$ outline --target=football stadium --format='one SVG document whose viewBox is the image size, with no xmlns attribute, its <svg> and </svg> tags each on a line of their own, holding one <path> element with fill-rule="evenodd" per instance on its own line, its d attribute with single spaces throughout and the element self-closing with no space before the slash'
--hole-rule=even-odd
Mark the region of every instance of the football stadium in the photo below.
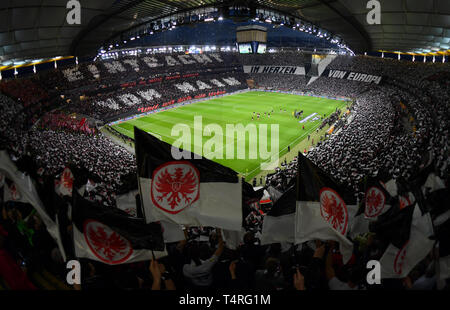
<svg viewBox="0 0 450 310">
<path fill-rule="evenodd" d="M 16 1 L 2 0 L 0 6 L 0 299 L 15 291 L 70 291 L 74 294 L 92 290 L 148 291 L 143 297 L 168 304 L 213 308 L 228 305 L 274 305 L 304 299 L 303 291 L 317 291 L 325 295 L 335 290 L 368 291 L 444 291 L 450 289 L 450 217 L 449 190 L 450 168 L 450 2 L 441 0 L 95 0 Z M 175 291 L 170 299 L 150 291 Z"/>
<path fill-rule="evenodd" d="M 241 124 L 244 128 L 251 124 L 258 125 L 262 123 L 268 126 L 279 125 L 278 131 L 284 134 L 273 138 L 279 146 L 276 158 L 287 153 L 291 146 L 297 146 L 310 135 L 314 134 L 316 130 L 321 124 L 321 116 L 330 115 L 340 108 L 346 107 L 346 102 L 328 99 L 287 94 L 258 92 L 248 92 L 210 100 L 173 109 L 150 116 L 141 117 L 114 125 L 113 129 L 133 139 L 135 126 L 155 136 L 172 145 L 177 139 L 172 133 L 173 126 L 180 123 L 185 124 L 193 129 L 196 115 L 202 117 L 202 128 L 211 124 L 218 124 L 221 129 L 219 133 L 220 143 L 208 153 L 203 149 L 202 155 L 234 170 L 244 177 L 249 181 L 260 173 L 261 162 L 270 162 L 271 158 L 261 158 L 258 152 L 254 159 L 246 159 L 246 154 L 250 155 L 250 148 L 249 139 L 258 139 L 259 133 L 255 125 L 256 137 L 250 137 L 250 132 L 241 138 L 245 139 L 242 159 L 237 158 L 239 138 L 237 133 L 231 136 L 227 135 L 226 124 Z M 267 131 L 268 139 L 267 151 L 272 155 L 271 138 L 271 131 Z M 190 144 L 182 147 L 194 153 L 196 149 L 193 138 Z M 233 153 L 227 156 L 225 147 L 228 143 L 234 145 Z M 294 114 L 303 110 L 302 123 Z M 199 141 L 202 147 L 209 139 L 210 135 Z M 260 116 L 265 111 L 263 116 L 258 118 L 258 112 Z"/>
</svg>

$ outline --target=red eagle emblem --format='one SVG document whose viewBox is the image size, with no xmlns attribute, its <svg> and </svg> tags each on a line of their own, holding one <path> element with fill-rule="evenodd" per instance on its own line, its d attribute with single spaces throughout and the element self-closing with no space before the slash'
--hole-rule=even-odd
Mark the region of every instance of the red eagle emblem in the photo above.
<svg viewBox="0 0 450 310">
<path fill-rule="evenodd" d="M 406 254 L 406 249 L 409 242 L 408 240 L 403 247 L 399 250 L 394 260 L 394 271 L 396 274 L 401 275 L 403 272 L 403 267 L 405 262 Z"/>
<path fill-rule="evenodd" d="M 411 202 L 408 196 L 399 196 L 399 209 L 401 210 L 410 205 L 411 205 Z"/>
<path fill-rule="evenodd" d="M 92 253 L 102 262 L 112 265 L 123 263 L 129 259 L 133 252 L 132 246 L 128 240 L 124 238 L 107 226 L 94 220 L 87 220 L 84 224 L 84 237 Z"/>
<path fill-rule="evenodd" d="M 17 201 L 21 200 L 21 195 L 18 189 L 17 188 L 15 183 L 12 183 L 10 187 L 10 192 L 11 198 L 13 201 Z"/>
<path fill-rule="evenodd" d="M 320 192 L 320 200 L 321 214 L 324 219 L 335 229 L 342 234 L 345 235 L 347 230 L 348 220 L 348 214 L 347 207 L 345 203 L 338 193 L 332 189 L 328 188 L 322 188 Z"/>
<path fill-rule="evenodd" d="M 153 173 L 151 191 L 151 197 L 154 205 L 166 212 L 172 214 L 177 214 L 197 201 L 199 197 L 199 187 L 200 181 L 199 172 L 197 168 L 188 162 L 178 161 L 180 162 L 169 162 L 157 168 Z"/>
<path fill-rule="evenodd" d="M 383 210 L 385 206 L 385 202 L 386 200 L 385 195 L 382 190 L 376 187 L 371 187 L 366 191 L 365 198 L 365 216 L 369 218 L 373 218 L 378 216 Z"/>
<path fill-rule="evenodd" d="M 62 185 L 64 188 L 66 193 L 71 196 L 72 194 L 73 184 L 74 178 L 72 173 L 69 168 L 67 168 L 63 171 L 62 178 Z"/>
</svg>

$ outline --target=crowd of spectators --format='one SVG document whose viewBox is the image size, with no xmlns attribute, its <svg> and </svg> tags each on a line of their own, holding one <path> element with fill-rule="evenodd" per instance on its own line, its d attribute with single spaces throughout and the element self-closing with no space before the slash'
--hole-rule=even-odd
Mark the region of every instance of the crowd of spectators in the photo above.
<svg viewBox="0 0 450 310">
<path fill-rule="evenodd" d="M 140 108 L 148 108 L 170 102 L 176 103 L 189 97 L 194 100 L 196 96 L 226 91 L 228 93 L 248 88 L 244 73 L 232 72 L 219 74 L 211 74 L 189 78 L 172 80 L 167 80 L 147 85 L 139 85 L 123 88 L 118 87 L 105 90 L 98 92 L 92 92 L 86 100 L 81 100 L 74 98 L 73 104 L 67 108 L 71 111 L 85 114 L 99 120 L 111 120 L 119 118 L 127 114 L 138 114 Z M 187 82 L 190 86 L 185 86 Z"/>
<path fill-rule="evenodd" d="M 33 130 L 29 135 L 28 147 L 27 151 L 39 167 L 44 169 L 44 175 L 56 175 L 62 172 L 67 165 L 72 165 L 79 169 L 86 169 L 92 177 L 101 180 L 98 185 L 102 186 L 105 192 L 99 190 L 98 194 L 104 197 L 108 205 L 112 205 L 113 198 L 111 195 L 121 188 L 126 177 L 136 174 L 136 163 L 134 155 L 130 153 L 122 147 L 114 143 L 106 137 L 101 134 L 89 135 L 82 133 L 62 131 L 44 130 Z"/>
<path fill-rule="evenodd" d="M 169 75 L 176 74 L 180 72 L 186 73 L 196 73 L 224 68 L 228 69 L 234 66 L 239 66 L 239 59 L 235 53 L 213 53 L 195 54 L 170 53 L 166 54 L 141 54 L 137 56 L 126 55 L 107 60 L 99 60 L 50 71 L 38 76 L 39 82 L 45 85 L 47 89 L 55 90 L 56 89 L 61 92 L 68 92 L 98 89 L 102 87 L 113 87 L 124 83 L 157 77 L 163 75 Z"/>
<path fill-rule="evenodd" d="M 426 80 L 426 76 L 448 69 L 448 65 L 410 64 L 356 57 L 347 59 L 339 57 L 331 64 L 331 68 L 386 75 L 388 79 L 379 85 L 321 77 L 309 85 L 303 76 L 257 75 L 251 76 L 259 86 L 289 91 L 308 92 L 318 95 L 342 96 L 356 99 L 348 118 L 344 118 L 342 130 L 314 147 L 308 154 L 309 158 L 336 179 L 360 192 L 362 179 L 368 175 L 374 176 L 380 171 L 385 170 L 394 178 L 402 177 L 408 181 L 423 163 L 424 154 L 428 153 L 434 160 L 436 172 L 443 178 L 449 178 L 449 85 L 447 80 Z M 167 245 L 168 256 L 156 261 L 110 266 L 82 258 L 82 289 L 110 288 L 133 289 L 161 289 L 254 288 L 264 290 L 299 290 L 324 289 L 341 290 L 374 289 L 366 283 L 366 262 L 382 257 L 380 242 L 374 234 L 362 236 L 354 240 L 353 256 L 349 263 L 344 264 L 337 243 L 316 241 L 296 245 L 284 244 L 261 245 L 259 238 L 264 217 L 257 206 L 251 206 L 245 221 L 246 232 L 237 247 L 228 247 L 219 229 L 210 228 L 186 228 L 184 241 Z M 8 92 L 15 100 L 0 94 L 0 106 L 4 112 L 0 116 L 2 147 L 9 149 L 15 159 L 27 154 L 46 176 L 57 176 L 67 165 L 88 171 L 95 179 L 97 189 L 94 193 L 104 205 L 114 205 L 114 195 L 130 177 L 136 178 L 136 162 L 134 156 L 99 133 L 92 135 L 77 132 L 57 131 L 47 128 L 31 128 L 37 113 L 30 114 L 24 110 L 24 106 L 38 104 L 47 99 L 38 92 L 36 98 Z M 38 216 L 21 204 L 1 201 L 2 211 L 0 222 L 0 275 L 11 289 L 36 289 L 27 275 L 32 269 L 41 266 L 60 272 L 65 268 L 55 245 Z M 376 288 L 419 289 L 435 289 L 437 284 L 434 253 L 430 253 L 406 278 L 384 282 Z M 266 187 L 272 187 L 281 193 L 286 191 L 295 179 L 298 165 L 294 158 L 266 178 Z M 300 65 L 302 57 L 294 58 L 288 54 L 256 56 L 253 64 Z M 109 112 L 94 107 L 93 101 L 74 103 L 70 109 L 101 119 Z M 174 92 L 173 82 L 158 84 L 159 101 L 164 102 L 186 95 L 183 91 Z M 99 93 L 103 102 L 127 92 L 137 93 L 145 89 L 137 87 L 113 93 Z M 63 84 L 49 79 L 48 84 L 66 89 L 74 85 L 81 87 L 90 84 L 86 81 Z M 234 77 L 242 83 L 229 91 L 246 88 L 247 75 L 235 73 Z M 34 234 L 27 235 L 21 224 L 26 217 L 26 228 L 33 230 Z M 206 82 L 211 76 L 204 81 L 203 77 L 192 79 Z M 25 126 L 10 126 L 24 122 Z M 223 88 L 214 88 L 207 91 L 216 91 Z M 330 123 L 338 120 L 332 116 Z M 245 59 L 254 59 L 247 55 Z"/>
<path fill-rule="evenodd" d="M 442 71 L 449 72 L 449 64 L 429 64 L 402 62 L 365 57 L 351 57 L 339 56 L 330 64 L 329 69 L 349 70 L 384 76 L 384 83 L 380 85 L 331 78 L 321 77 L 307 86 L 301 82 L 295 84 L 296 88 L 290 83 L 292 79 L 299 81 L 301 78 L 274 74 L 274 84 L 278 88 L 283 89 L 289 86 L 290 90 L 318 95 L 339 96 L 356 99 L 356 103 L 350 112 L 353 116 L 350 123 L 345 125 L 342 131 L 323 142 L 319 142 L 307 155 L 311 160 L 342 182 L 360 190 L 363 178 L 368 175 L 376 176 L 379 171 L 388 171 L 393 178 L 402 177 L 406 179 L 411 178 L 422 164 L 424 154 L 429 153 L 434 162 L 437 173 L 444 178 L 449 172 L 449 145 L 448 141 L 449 123 L 448 86 L 446 79 L 430 81 L 427 77 Z M 270 86 L 268 76 L 261 78 L 255 75 L 255 82 L 266 88 Z M 276 175 L 272 175 L 266 180 L 272 183 L 274 178 L 281 179 Z M 282 169 L 279 173 L 290 174 Z M 405 108 L 400 108 L 402 104 Z"/>
</svg>

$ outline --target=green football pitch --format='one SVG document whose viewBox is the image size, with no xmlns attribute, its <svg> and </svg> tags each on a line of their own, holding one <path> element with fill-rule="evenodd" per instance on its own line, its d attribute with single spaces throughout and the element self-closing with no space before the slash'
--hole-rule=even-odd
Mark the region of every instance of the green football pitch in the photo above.
<svg viewBox="0 0 450 310">
<path fill-rule="evenodd" d="M 274 155 L 277 147 L 272 147 L 272 141 L 278 144 L 278 156 L 284 156 L 288 151 L 288 145 L 291 149 L 317 130 L 322 122 L 319 117 L 332 114 L 337 108 L 342 109 L 346 106 L 346 102 L 337 100 L 279 93 L 263 92 L 246 92 L 195 103 L 141 117 L 112 126 L 118 131 L 133 139 L 135 126 L 151 134 L 172 145 L 175 144 L 183 149 L 192 151 L 198 154 L 198 150 L 203 150 L 202 155 L 230 168 L 244 176 L 249 180 L 261 172 L 261 163 L 269 163 L 273 157 L 269 158 L 268 154 Z M 227 125 L 240 125 L 256 128 L 257 135 L 251 135 L 247 130 L 245 137 L 227 129 Z M 173 129 L 181 126 L 190 131 L 191 138 L 181 145 L 181 132 L 175 133 Z M 194 139 L 194 118 L 201 116 L 203 134 Z M 262 146 L 258 143 L 263 140 L 267 141 L 266 153 L 261 153 Z M 295 110 L 299 111 L 304 110 L 302 115 L 298 120 L 292 115 Z M 242 151 L 245 143 L 245 159 L 237 155 L 238 149 Z M 279 134 L 272 139 L 272 129 L 276 127 L 278 125 Z M 267 132 L 267 139 L 259 139 L 260 132 Z M 234 154 L 226 150 L 234 143 Z M 261 113 L 259 121 L 254 113 Z M 271 114 L 269 119 L 267 113 Z M 252 140 L 257 140 L 256 144 Z"/>
</svg>

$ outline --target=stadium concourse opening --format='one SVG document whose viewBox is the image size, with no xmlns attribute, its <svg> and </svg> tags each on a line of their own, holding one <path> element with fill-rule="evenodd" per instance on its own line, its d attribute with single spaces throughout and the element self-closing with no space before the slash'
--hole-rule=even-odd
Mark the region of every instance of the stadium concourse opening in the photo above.
<svg viewBox="0 0 450 310">
<path fill-rule="evenodd" d="M 233 304 L 277 304 L 275 291 L 289 291 L 297 303 L 299 290 L 375 290 L 446 290 L 450 283 L 449 149 L 450 121 L 448 2 L 410 0 L 398 5 L 384 1 L 213 1 L 60 1 L 41 1 L 3 1 L 0 12 L 0 290 L 177 290 L 180 295 L 164 302 L 213 306 Z M 257 295 L 221 295 L 228 291 L 240 293 L 250 290 Z"/>
</svg>

